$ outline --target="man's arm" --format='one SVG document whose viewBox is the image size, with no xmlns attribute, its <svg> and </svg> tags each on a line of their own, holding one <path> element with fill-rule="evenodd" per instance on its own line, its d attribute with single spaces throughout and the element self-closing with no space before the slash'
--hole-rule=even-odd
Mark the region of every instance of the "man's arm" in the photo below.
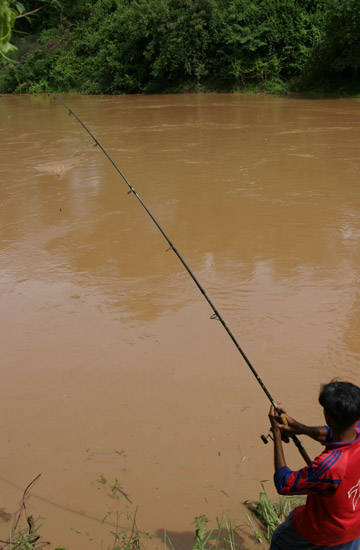
<svg viewBox="0 0 360 550">
<path fill-rule="evenodd" d="M 286 467 L 287 467 L 284 454 L 283 446 L 280 429 L 276 429 L 276 431 L 273 430 L 274 440 L 274 460 L 275 472 L 281 468 Z"/>
<path fill-rule="evenodd" d="M 305 435 L 321 443 L 325 443 L 327 439 L 328 435 L 328 430 L 326 426 L 317 426 L 311 427 L 307 426 L 288 416 L 284 410 L 280 409 L 285 415 L 288 423 L 288 425 L 280 424 L 280 429 L 282 433 L 289 436 L 294 435 Z"/>
<path fill-rule="evenodd" d="M 280 468 L 287 467 L 284 454 L 281 433 L 280 425 L 278 419 L 279 418 L 272 404 L 269 414 L 269 417 L 271 424 L 274 441 L 274 460 L 275 472 L 277 472 Z"/>
<path fill-rule="evenodd" d="M 282 440 L 282 433 L 280 421 L 280 417 L 275 410 L 274 406 L 271 406 L 269 417 L 273 434 L 274 444 L 274 463 L 275 469 L 274 480 L 275 486 L 279 494 L 291 494 L 291 489 L 293 482 L 290 483 L 290 489 L 288 486 L 287 480 L 294 475 L 294 472 L 288 468 L 285 459 Z"/>
<path fill-rule="evenodd" d="M 281 435 L 284 429 L 280 423 L 281 419 L 276 409 L 272 406 L 269 413 L 273 433 L 274 443 L 274 457 L 275 469 L 274 482 L 278 493 L 283 495 L 302 494 L 312 494 L 315 492 L 332 492 L 338 488 L 341 482 L 341 478 L 337 464 L 341 454 L 330 449 L 325 449 L 311 464 L 293 472 L 287 465 L 285 460 Z M 288 435 L 297 434 L 305 434 L 319 441 L 325 441 L 331 433 L 327 427 L 307 427 L 288 417 L 289 421 Z"/>
</svg>

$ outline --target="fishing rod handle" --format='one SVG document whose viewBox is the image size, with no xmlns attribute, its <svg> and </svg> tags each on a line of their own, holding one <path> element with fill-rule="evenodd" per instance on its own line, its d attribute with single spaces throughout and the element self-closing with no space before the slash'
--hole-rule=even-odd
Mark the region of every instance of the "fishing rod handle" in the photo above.
<svg viewBox="0 0 360 550">
<path fill-rule="evenodd" d="M 279 422 L 283 425 L 288 426 L 288 422 L 286 417 L 285 414 L 278 410 L 278 413 L 280 416 Z M 290 442 L 289 441 L 289 437 L 286 433 L 285 435 L 282 431 L 281 437 L 282 435 L 282 440 L 286 443 Z"/>
<path fill-rule="evenodd" d="M 274 401 L 272 401 L 272 405 L 274 406 L 276 412 L 279 417 L 279 422 L 284 425 L 287 426 L 288 426 L 288 422 L 285 414 L 278 406 Z"/>
<path fill-rule="evenodd" d="M 308 454 L 300 441 L 295 434 L 294 436 L 290 436 L 302 457 L 307 465 L 310 465 L 311 461 L 311 460 Z M 280 410 L 276 404 L 275 403 L 275 408 L 280 417 L 280 423 L 286 426 L 288 426 L 288 422 L 285 413 L 284 413 Z"/>
<path fill-rule="evenodd" d="M 290 436 L 302 457 L 307 465 L 310 465 L 311 461 L 311 460 L 308 454 L 300 441 L 295 434 L 294 436 Z M 282 425 L 288 426 L 288 422 L 286 416 L 281 410 L 276 407 L 278 413 L 280 413 L 280 421 Z"/>
</svg>

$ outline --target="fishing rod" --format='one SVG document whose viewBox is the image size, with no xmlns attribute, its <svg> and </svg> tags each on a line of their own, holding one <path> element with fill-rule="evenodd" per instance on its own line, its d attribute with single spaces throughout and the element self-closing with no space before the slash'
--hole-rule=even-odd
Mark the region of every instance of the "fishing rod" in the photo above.
<svg viewBox="0 0 360 550">
<path fill-rule="evenodd" d="M 277 413 L 280 416 L 282 424 L 287 424 L 286 416 L 278 406 L 272 397 L 259 375 L 242 349 L 221 315 L 185 261 L 155 218 L 129 181 L 104 148 L 89 129 L 67 104 L 54 94 L 50 93 L 48 95 L 63 105 L 68 111 L 69 115 L 73 115 L 80 124 L 89 135 L 95 143 L 95 147 L 98 146 L 108 159 L 115 169 L 123 179 L 129 188 L 128 194 L 133 194 L 140 203 L 159 230 L 169 245 L 170 249 L 174 252 L 214 312 L 210 319 L 219 320 L 243 358 L 262 389 Z M 290 436 L 306 463 L 310 464 L 311 460 L 306 451 L 299 440 L 296 435 Z M 267 444 L 267 437 L 261 436 L 262 440 Z M 289 440 L 285 435 L 284 441 Z"/>
</svg>

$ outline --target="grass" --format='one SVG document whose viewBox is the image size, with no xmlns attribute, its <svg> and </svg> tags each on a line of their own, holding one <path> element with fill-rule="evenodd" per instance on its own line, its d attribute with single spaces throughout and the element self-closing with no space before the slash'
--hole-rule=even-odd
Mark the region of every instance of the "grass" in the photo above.
<svg viewBox="0 0 360 550">
<path fill-rule="evenodd" d="M 143 544 L 141 536 L 137 528 L 136 521 L 137 508 L 132 522 L 132 528 L 130 532 L 124 530 L 120 531 L 118 526 L 120 514 L 117 514 L 116 528 L 114 532 L 113 530 L 111 533 L 113 537 L 113 545 L 108 549 L 115 550 L 140 550 L 143 548 Z"/>
<path fill-rule="evenodd" d="M 41 475 L 40 473 L 27 486 L 23 493 L 20 505 L 19 510 L 15 516 L 8 540 L 6 541 L 0 540 L 0 550 L 41 550 L 47 548 L 50 550 L 51 544 L 48 542 L 41 540 L 39 532 L 41 525 L 36 526 L 32 515 L 28 515 L 27 502 L 32 486 L 37 482 Z M 58 547 L 53 550 L 66 550 L 64 547 Z M 20 525 L 25 522 L 23 521 L 26 520 L 26 527 L 21 528 Z"/>
<path fill-rule="evenodd" d="M 221 518 L 216 518 L 216 527 L 208 528 L 209 519 L 204 515 L 195 518 L 193 524 L 195 532 L 193 550 L 236 550 L 238 546 L 235 541 L 235 533 L 231 521 L 227 520 L 223 514 Z M 143 550 L 145 537 L 139 533 L 136 523 L 136 511 L 132 521 L 131 529 L 127 530 L 120 530 L 119 525 L 120 513 L 117 514 L 117 519 L 115 528 L 111 533 L 113 540 L 106 550 Z M 19 531 L 15 537 L 10 536 L 9 541 L 1 541 L 5 546 L 0 546 L 0 550 L 43 550 L 52 548 L 50 542 L 42 541 L 39 533 L 40 525 L 35 528 L 31 525 L 29 532 Z M 170 539 L 165 532 L 164 543 L 164 550 L 175 550 L 173 545 Z M 66 548 L 58 546 L 52 550 L 66 550 Z"/>
<path fill-rule="evenodd" d="M 63 547 L 57 546 L 55 549 L 50 542 L 45 541 L 41 539 L 39 532 L 41 525 L 39 525 L 35 528 L 29 528 L 29 531 L 21 530 L 20 529 L 15 533 L 10 532 L 9 540 L 5 541 L 0 540 L 0 550 L 51 550 L 53 547 L 53 550 L 67 550 Z"/>
<path fill-rule="evenodd" d="M 272 502 L 269 498 L 262 482 L 262 490 L 259 496 L 259 500 L 244 502 L 249 511 L 247 515 L 249 525 L 259 543 L 269 542 L 275 529 L 284 521 L 293 508 L 303 503 L 305 497 L 299 496 L 285 496 L 280 498 L 278 502 Z M 26 501 L 29 495 L 30 489 L 40 476 L 37 476 L 24 491 L 19 512 L 15 518 L 8 541 L 0 541 L 0 550 L 67 550 L 61 546 L 54 547 L 51 543 L 42 540 L 39 531 L 42 525 L 36 526 L 33 517 L 27 513 Z M 195 533 L 193 546 L 192 550 L 236 550 L 238 546 L 235 537 L 237 533 L 233 527 L 231 520 L 227 520 L 224 514 L 220 518 L 216 518 L 216 525 L 211 528 L 209 519 L 204 515 L 196 517 L 192 523 Z M 122 514 L 117 510 L 116 515 L 116 521 L 113 529 L 110 533 L 112 537 L 112 541 L 106 550 L 143 550 L 145 546 L 145 540 L 149 538 L 149 534 L 139 532 L 136 522 L 137 508 L 135 514 L 126 516 L 132 527 L 125 529 L 120 529 L 120 518 Z M 118 501 L 124 497 L 131 503 L 129 496 L 124 492 L 117 478 L 109 482 L 102 473 L 97 482 L 104 487 L 107 495 Z M 176 550 L 166 532 L 164 538 L 164 550 Z M 105 524 L 107 519 L 112 513 L 108 512 L 101 523 Z M 73 530 L 80 535 L 83 533 Z"/>
<path fill-rule="evenodd" d="M 39 525 L 35 530 L 30 533 L 26 533 L 19 531 L 14 538 L 10 536 L 10 539 L 4 543 L 5 545 L 0 547 L 3 550 L 42 550 L 47 548 L 49 550 L 51 546 L 49 542 L 42 541 L 38 532 L 41 526 Z M 62 547 L 58 547 L 53 550 L 67 550 Z"/>
<path fill-rule="evenodd" d="M 195 518 L 192 524 L 194 526 L 195 532 L 193 550 L 236 550 L 237 546 L 238 546 L 235 541 L 235 532 L 233 527 L 231 521 L 227 520 L 223 514 L 220 518 L 216 518 L 216 527 L 208 528 L 209 519 L 204 515 Z M 175 550 L 173 545 L 165 531 L 164 542 L 164 550 Z"/>
<path fill-rule="evenodd" d="M 251 514 L 247 514 L 249 524 L 259 543 L 270 542 L 272 535 L 275 530 L 286 518 L 291 511 L 296 507 L 304 503 L 306 497 L 298 496 L 284 496 L 280 498 L 279 502 L 272 502 L 268 497 L 263 482 L 262 485 L 263 490 L 261 490 L 258 501 L 246 501 L 245 504 L 248 508 Z"/>
</svg>

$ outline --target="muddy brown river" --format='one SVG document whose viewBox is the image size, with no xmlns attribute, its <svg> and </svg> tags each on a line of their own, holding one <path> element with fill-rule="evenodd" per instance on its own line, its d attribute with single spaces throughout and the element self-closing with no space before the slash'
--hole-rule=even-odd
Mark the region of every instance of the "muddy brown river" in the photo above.
<svg viewBox="0 0 360 550">
<path fill-rule="evenodd" d="M 43 95 L 31 96 L 0 96 L 0 231 L 1 439 L 0 508 L 14 516 L 26 486 L 41 472 L 26 505 L 38 522 L 45 538 L 70 550 L 107 549 L 112 543 L 111 531 L 130 528 L 134 514 L 146 548 L 164 548 L 164 530 L 176 550 L 191 550 L 193 542 L 193 518 L 204 514 L 212 521 L 224 513 L 235 525 L 240 550 L 258 547 L 247 524 L 243 501 L 258 498 L 263 479 L 270 497 L 274 498 L 272 448 L 263 444 L 259 436 L 268 431 L 268 400 L 219 321 L 210 319 L 213 312 L 150 218 L 100 149 L 61 104 Z M 94 134 L 126 176 L 196 275 L 272 394 L 296 418 L 312 425 L 323 422 L 317 399 L 320 384 L 337 377 L 359 384 L 360 273 L 360 101 L 355 99 L 313 99 L 211 94 L 207 95 L 97 97 L 61 96 Z M 296 468 L 303 462 L 292 444 L 285 447 L 290 468 Z M 316 443 L 302 439 L 311 457 L 320 450 Z M 1 523 L 0 539 L 8 538 L 9 523 Z"/>
</svg>

